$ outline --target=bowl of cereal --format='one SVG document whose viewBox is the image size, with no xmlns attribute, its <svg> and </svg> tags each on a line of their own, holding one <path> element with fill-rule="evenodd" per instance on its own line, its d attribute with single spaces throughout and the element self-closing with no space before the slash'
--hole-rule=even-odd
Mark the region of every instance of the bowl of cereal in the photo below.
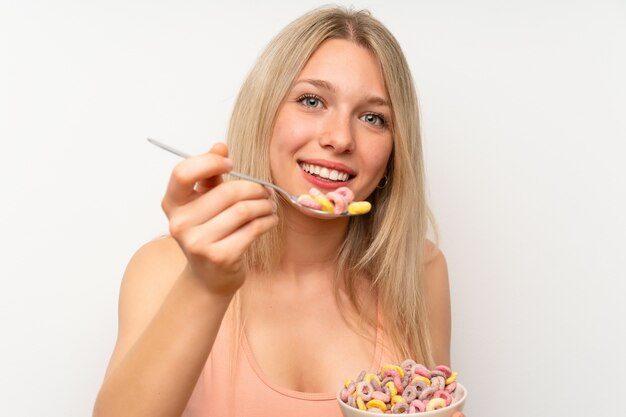
<svg viewBox="0 0 626 417">
<path fill-rule="evenodd" d="M 408 359 L 399 364 L 386 364 L 378 371 L 369 372 L 363 371 L 355 380 L 347 379 L 337 394 L 337 399 L 341 410 L 344 417 L 357 417 L 370 416 L 374 414 L 402 414 L 406 416 L 421 417 L 451 417 L 456 411 L 462 411 L 467 396 L 467 392 L 464 386 L 457 382 L 457 373 L 446 366 L 438 366 L 431 370 L 412 360 Z"/>
</svg>

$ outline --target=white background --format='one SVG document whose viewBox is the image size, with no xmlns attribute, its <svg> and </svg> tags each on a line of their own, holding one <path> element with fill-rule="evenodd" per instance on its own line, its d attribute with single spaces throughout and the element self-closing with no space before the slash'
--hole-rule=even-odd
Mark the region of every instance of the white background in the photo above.
<svg viewBox="0 0 626 417">
<path fill-rule="evenodd" d="M 469 417 L 569 415 L 623 415 L 624 380 L 625 288 L 624 246 L 626 202 L 626 105 L 626 1 L 443 1 L 360 1 L 340 3 L 368 8 L 396 34 L 410 62 L 421 100 L 430 198 L 441 229 L 441 243 L 449 263 L 453 308 L 453 364 L 470 393 L 466 410 Z M 207 1 L 0 1 L 0 135 L 1 227 L 0 296 L 0 414 L 7 416 L 89 416 L 116 336 L 117 293 L 124 267 L 137 247 L 168 230 L 159 204 L 169 173 L 177 158 L 147 144 L 145 136 L 157 137 L 191 153 L 205 151 L 213 141 L 223 139 L 232 104 L 243 78 L 266 43 L 288 22 L 321 3 L 314 1 L 211 2 Z"/>
</svg>

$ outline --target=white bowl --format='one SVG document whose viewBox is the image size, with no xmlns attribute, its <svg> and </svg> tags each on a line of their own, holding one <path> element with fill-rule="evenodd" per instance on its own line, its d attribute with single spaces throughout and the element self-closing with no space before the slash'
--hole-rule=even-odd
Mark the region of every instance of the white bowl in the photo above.
<svg viewBox="0 0 626 417">
<path fill-rule="evenodd" d="M 437 410 L 414 413 L 402 414 L 390 414 L 393 415 L 408 417 L 451 417 L 454 412 L 463 410 L 467 394 L 465 387 L 457 382 L 457 385 L 454 393 L 452 403 L 448 406 Z M 379 414 L 361 410 L 352 407 L 340 400 L 339 393 L 337 395 L 337 401 L 339 402 L 340 408 L 344 417 L 371 417 Z"/>
</svg>

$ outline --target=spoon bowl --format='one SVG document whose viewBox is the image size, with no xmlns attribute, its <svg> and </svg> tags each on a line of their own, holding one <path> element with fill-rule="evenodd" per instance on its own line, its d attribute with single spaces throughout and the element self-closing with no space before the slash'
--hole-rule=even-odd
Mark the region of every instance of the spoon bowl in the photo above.
<svg viewBox="0 0 626 417">
<path fill-rule="evenodd" d="M 280 187 L 272 183 L 256 178 L 235 171 L 231 171 L 227 174 L 241 179 L 257 183 L 273 189 L 282 197 L 304 214 L 321 219 L 332 219 L 342 217 L 346 217 L 357 216 L 365 213 L 352 214 L 347 212 L 341 213 L 332 213 L 314 209 L 303 205 L 298 202 L 298 196 L 292 195 Z M 162 149 L 186 159 L 190 157 L 191 155 L 174 148 L 161 142 L 151 138 L 146 138 L 150 143 Z"/>
</svg>

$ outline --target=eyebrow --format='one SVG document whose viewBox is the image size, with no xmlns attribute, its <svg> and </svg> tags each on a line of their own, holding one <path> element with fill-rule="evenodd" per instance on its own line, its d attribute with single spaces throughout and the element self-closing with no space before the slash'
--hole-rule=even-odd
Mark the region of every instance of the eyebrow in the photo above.
<svg viewBox="0 0 626 417">
<path fill-rule="evenodd" d="M 293 85 L 296 85 L 302 83 L 307 83 L 317 87 L 325 89 L 330 91 L 334 93 L 337 91 L 334 85 L 326 81 L 317 79 L 300 79 Z"/>
<path fill-rule="evenodd" d="M 336 87 L 328 81 L 317 79 L 301 79 L 295 82 L 294 86 L 303 83 L 307 83 L 320 88 L 325 89 L 335 94 L 337 91 Z M 365 100 L 368 104 L 390 107 L 389 102 L 385 99 L 381 97 L 377 96 L 367 96 Z"/>
<path fill-rule="evenodd" d="M 388 101 L 383 98 L 376 96 L 367 96 L 366 101 L 369 104 L 384 106 L 390 107 Z"/>
</svg>

